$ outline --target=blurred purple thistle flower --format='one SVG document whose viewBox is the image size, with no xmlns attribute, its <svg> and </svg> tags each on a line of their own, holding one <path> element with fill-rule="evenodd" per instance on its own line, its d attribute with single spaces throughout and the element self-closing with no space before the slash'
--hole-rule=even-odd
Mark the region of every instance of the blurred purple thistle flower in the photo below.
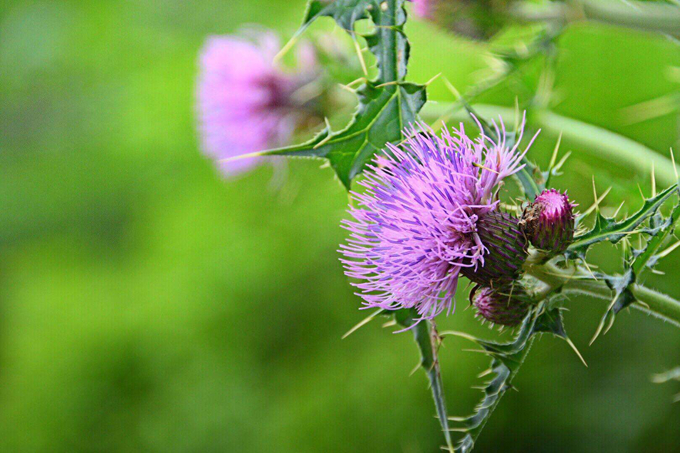
<svg viewBox="0 0 680 453">
<path fill-rule="evenodd" d="M 433 13 L 433 0 L 412 0 L 414 5 L 413 10 L 416 17 L 424 19 L 432 19 Z"/>
<path fill-rule="evenodd" d="M 215 36 L 208 39 L 201 53 L 198 86 L 198 112 L 203 150 L 211 157 L 219 161 L 220 167 L 226 175 L 232 175 L 250 169 L 263 158 L 249 158 L 225 162 L 224 159 L 283 145 L 289 140 L 295 125 L 290 96 L 301 85 L 299 76 L 287 74 L 273 64 L 274 57 L 279 48 L 278 38 L 270 33 L 260 33 L 256 43 L 235 36 Z"/>
<path fill-rule="evenodd" d="M 483 134 L 475 140 L 468 138 L 461 123 L 460 129 L 444 130 L 441 138 L 423 124 L 404 132 L 408 139 L 398 145 L 388 144 L 386 153 L 376 157 L 360 184 L 367 189 L 362 193 L 352 192 L 356 205 L 348 209 L 354 219 L 344 221 L 342 226 L 351 232 L 346 244 L 341 245 L 346 274 L 361 281 L 353 284 L 358 287 L 365 306 L 393 310 L 403 308 L 416 308 L 422 319 L 430 319 L 444 311 L 450 312 L 461 268 L 475 269 L 483 265 L 489 249 L 481 239 L 478 229 L 478 221 L 498 208 L 497 191 L 501 181 L 522 168 L 521 159 L 525 155 L 517 150 L 521 135 L 513 147 L 507 146 L 505 129 L 501 121 L 501 130 L 496 125 L 498 143 Z"/>
</svg>

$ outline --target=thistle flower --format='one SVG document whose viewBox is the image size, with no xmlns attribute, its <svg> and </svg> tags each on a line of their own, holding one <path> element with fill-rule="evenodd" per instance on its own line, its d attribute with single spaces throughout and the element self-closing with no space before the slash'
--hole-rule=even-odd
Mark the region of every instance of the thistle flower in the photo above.
<svg viewBox="0 0 680 453">
<path fill-rule="evenodd" d="M 512 327 L 518 325 L 528 313 L 529 305 L 521 296 L 521 290 L 510 286 L 506 286 L 499 289 L 495 289 L 490 287 L 481 287 L 477 286 L 470 292 L 470 301 L 475 307 L 477 311 L 476 315 L 495 324 Z"/>
<path fill-rule="evenodd" d="M 414 12 L 415 16 L 420 18 L 427 19 L 433 19 L 433 9 L 435 1 L 433 0 L 412 0 L 414 5 Z"/>
<path fill-rule="evenodd" d="M 498 258 L 489 252 L 513 238 L 503 237 L 489 241 L 496 231 L 502 235 L 508 221 L 505 215 L 499 215 L 497 193 L 503 179 L 519 171 L 524 153 L 518 152 L 518 144 L 508 147 L 502 122 L 500 131 L 496 126 L 498 142 L 483 134 L 474 141 L 467 136 L 461 123 L 460 129 L 444 130 L 441 139 L 424 125 L 405 131 L 407 139 L 399 145 L 388 145 L 386 153 L 376 158 L 360 183 L 367 190 L 351 193 L 356 204 L 349 211 L 353 218 L 342 223 L 351 234 L 346 245 L 340 245 L 347 276 L 361 280 L 353 284 L 358 288 L 366 306 L 387 309 L 416 308 L 421 317 L 430 319 L 444 311 L 450 312 L 460 273 L 465 270 L 471 274 L 487 267 L 504 276 L 512 274 L 492 261 Z"/>
<path fill-rule="evenodd" d="M 292 99 L 292 93 L 310 79 L 309 75 L 301 72 L 293 75 L 285 73 L 272 62 L 279 47 L 278 39 L 271 33 L 262 33 L 256 36 L 256 42 L 233 36 L 217 36 L 209 38 L 201 52 L 198 88 L 198 112 L 203 149 L 209 156 L 219 161 L 224 174 L 232 175 L 251 168 L 258 162 L 258 158 L 244 159 L 225 162 L 224 159 L 286 144 L 295 127 L 297 106 Z"/>
<path fill-rule="evenodd" d="M 575 205 L 570 202 L 566 193 L 562 194 L 555 189 L 549 189 L 536 196 L 534 202 L 525 209 L 520 224 L 531 243 L 537 248 L 555 254 L 565 251 L 573 239 L 575 224 L 573 209 Z"/>
</svg>

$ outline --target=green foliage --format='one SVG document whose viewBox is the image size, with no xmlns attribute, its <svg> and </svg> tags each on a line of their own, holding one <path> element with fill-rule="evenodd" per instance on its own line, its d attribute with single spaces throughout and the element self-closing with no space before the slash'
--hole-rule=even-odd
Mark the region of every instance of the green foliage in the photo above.
<svg viewBox="0 0 680 453">
<path fill-rule="evenodd" d="M 521 186 L 526 200 L 531 201 L 546 187 L 542 182 L 543 181 L 541 172 L 536 165 L 531 162 L 525 157 L 523 161 L 524 167 L 519 171 L 515 175 Z"/>
<path fill-rule="evenodd" d="M 663 246 L 666 240 L 673 232 L 680 213 L 680 201 L 674 207 L 668 217 L 664 217 L 658 213 L 650 218 L 650 225 L 646 232 L 649 236 L 643 248 L 633 250 L 633 260 L 629 265 L 634 275 L 638 278 L 647 269 L 653 269 L 661 257 L 658 250 Z"/>
<path fill-rule="evenodd" d="M 336 246 L 344 236 L 337 226 L 347 202 L 342 189 L 316 170 L 316 162 L 291 161 L 289 177 L 280 192 L 268 190 L 272 172 L 264 167 L 236 180 L 224 181 L 197 147 L 193 106 L 197 51 L 208 34 L 236 32 L 244 23 L 259 23 L 285 33 L 298 22 L 303 0 L 211 0 L 195 2 L 104 2 L 55 0 L 39 2 L 3 1 L 0 91 L 2 141 L 0 191 L 5 202 L 0 213 L 3 309 L 0 450 L 15 452 L 165 452 L 436 451 L 442 441 L 423 380 L 406 377 L 415 353 L 410 332 L 396 335 L 369 328 L 344 341 L 338 338 L 362 316 L 337 262 Z M 677 332 L 641 315 L 632 329 L 615 329 L 610 340 L 591 349 L 593 372 L 588 373 L 539 342 L 521 369 L 521 404 L 512 395 L 494 411 L 496 418 L 476 443 L 478 451 L 538 452 L 611 451 L 673 451 L 680 440 L 678 412 L 663 395 L 677 393 L 670 385 L 650 388 L 648 370 L 678 363 Z M 677 49 L 665 41 L 608 27 L 575 27 L 561 39 L 560 112 L 618 132 L 663 153 L 678 140 L 676 116 L 668 115 L 631 126 L 620 121 L 619 109 L 676 89 L 663 75 L 666 67 L 680 65 Z M 414 21 L 407 32 L 414 46 L 409 75 L 424 81 L 441 71 L 461 91 L 475 81 L 475 71 L 488 67 L 484 50 Z M 583 206 L 591 193 L 583 180 L 595 171 L 600 184 L 619 181 L 612 191 L 613 205 L 636 194 L 641 173 L 632 167 L 622 170 L 614 159 L 584 159 L 583 148 L 598 152 L 597 144 L 569 145 L 576 157 L 559 183 Z M 476 392 L 464 391 L 481 358 L 450 346 L 440 351 L 451 411 L 472 406 Z M 600 305 L 586 302 L 570 314 L 570 333 L 581 338 Z M 437 320 L 439 328 L 482 332 L 470 310 Z M 653 283 L 674 293 L 679 258 L 668 256 L 667 277 Z M 486 103 L 513 105 L 515 95 L 504 86 L 483 98 Z M 532 147 L 531 158 L 543 163 L 549 158 L 554 141 Z M 552 395 L 560 411 L 545 407 L 545 394 Z M 577 385 L 556 385 L 567 377 L 579 380 Z M 602 391 L 602 376 L 607 375 L 607 391 Z M 442 88 L 438 100 L 450 99 Z M 435 82 L 428 95 L 441 87 Z"/>
<path fill-rule="evenodd" d="M 639 229 L 642 224 L 656 213 L 660 206 L 671 196 L 677 192 L 677 184 L 669 187 L 654 197 L 645 200 L 639 211 L 623 220 L 618 221 L 614 218 L 605 217 L 598 211 L 596 215 L 595 223 L 591 230 L 576 237 L 574 241 L 568 248 L 567 253 L 570 257 L 578 257 L 584 259 L 590 246 L 600 242 L 607 241 L 615 244 L 624 238 L 630 235 L 647 231 L 645 228 Z"/>
<path fill-rule="evenodd" d="M 624 271 L 621 275 L 613 276 L 601 273 L 598 274 L 607 284 L 612 291 L 613 298 L 599 325 L 593 340 L 604 330 L 605 334 L 611 327 L 616 316 L 620 311 L 634 303 L 636 299 L 632 291 L 632 285 L 636 284 L 644 271 L 653 268 L 661 257 L 659 250 L 673 231 L 680 211 L 680 202 L 676 203 L 669 216 L 664 218 L 657 210 L 672 194 L 679 195 L 677 183 L 656 196 L 646 200 L 642 208 L 632 216 L 620 222 L 616 222 L 611 219 L 604 219 L 609 223 L 598 233 L 590 236 L 591 240 L 596 239 L 591 244 L 605 240 L 615 243 L 631 233 L 636 233 L 646 236 L 645 245 L 639 249 L 626 248 L 624 260 Z M 589 245 L 586 239 L 585 248 L 581 248 L 583 256 Z M 598 222 L 603 217 L 598 214 Z M 591 232 L 598 228 L 597 223 Z M 637 228 L 644 224 L 643 228 Z"/>
<path fill-rule="evenodd" d="M 499 343 L 471 337 L 492 359 L 489 374 L 493 377 L 482 387 L 483 398 L 472 415 L 462 418 L 456 419 L 460 426 L 453 429 L 465 433 L 459 444 L 456 451 L 468 453 L 472 450 L 481 432 L 507 390 L 512 389 L 512 382 L 527 356 L 534 340 L 535 334 L 550 333 L 568 341 L 563 325 L 561 313 L 558 308 L 549 309 L 542 303 L 531 311 L 522 323 L 514 340 L 508 343 Z"/>
<path fill-rule="evenodd" d="M 429 380 L 437 413 L 445 438 L 448 450 L 453 451 L 453 444 L 448 424 L 448 418 L 438 357 L 438 351 L 440 339 L 433 323 L 426 320 L 417 321 L 419 316 L 413 308 L 409 310 L 400 310 L 394 313 L 397 324 L 406 328 L 410 328 L 413 332 L 414 338 L 420 352 L 421 358 L 421 366 L 425 372 Z"/>
<path fill-rule="evenodd" d="M 364 82 L 357 90 L 359 104 L 354 117 L 346 127 L 339 131 L 332 131 L 328 124 L 313 140 L 303 144 L 272 150 L 265 154 L 299 157 L 317 157 L 327 159 L 344 186 L 349 189 L 352 181 L 377 152 L 384 148 L 387 143 L 398 143 L 403 139 L 402 132 L 407 125 L 416 121 L 418 113 L 426 101 L 425 86 L 405 82 L 410 48 L 403 29 L 406 18 L 403 0 L 337 0 L 330 3 L 317 0 L 310 0 L 300 33 L 319 17 L 328 16 L 333 17 L 339 26 L 346 30 L 356 39 L 355 25 L 357 21 L 370 17 L 376 30 L 365 37 L 371 52 L 375 55 L 379 73 L 375 80 Z"/>
<path fill-rule="evenodd" d="M 322 157 L 327 159 L 344 186 L 349 189 L 352 181 L 372 158 L 374 154 L 382 149 L 386 143 L 396 143 L 401 141 L 404 127 L 416 120 L 417 113 L 425 102 L 425 91 L 421 86 L 409 83 L 401 83 L 397 85 L 380 87 L 368 82 L 357 90 L 359 105 L 354 118 L 346 128 L 338 132 L 332 132 L 329 125 L 311 141 L 304 144 L 271 151 L 267 154 L 297 157 Z"/>
</svg>

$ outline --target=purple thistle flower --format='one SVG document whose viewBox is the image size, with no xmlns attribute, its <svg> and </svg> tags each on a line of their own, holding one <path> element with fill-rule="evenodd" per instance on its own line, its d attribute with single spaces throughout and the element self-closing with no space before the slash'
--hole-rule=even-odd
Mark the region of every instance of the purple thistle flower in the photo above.
<svg viewBox="0 0 680 453">
<path fill-rule="evenodd" d="M 441 139 L 423 124 L 404 132 L 407 139 L 399 145 L 388 144 L 386 153 L 376 157 L 365 173 L 365 177 L 359 184 L 367 189 L 362 193 L 352 192 L 356 205 L 348 210 L 354 219 L 344 221 L 342 226 L 351 232 L 346 244 L 340 245 L 347 276 L 361 280 L 353 284 L 358 288 L 366 306 L 387 309 L 416 308 L 422 319 L 431 319 L 443 311 L 450 312 L 461 269 L 475 270 L 484 266 L 489 249 L 479 232 L 480 221 L 498 209 L 497 191 L 502 180 L 522 168 L 521 161 L 524 154 L 518 151 L 518 144 L 507 147 L 505 129 L 501 121 L 501 129 L 495 128 L 500 139 L 497 143 L 483 134 L 471 141 L 460 124 L 460 129 L 444 130 Z"/>
<path fill-rule="evenodd" d="M 290 137 L 294 128 L 294 120 L 291 115 L 290 96 L 300 85 L 295 77 L 285 73 L 274 65 L 273 60 L 279 47 L 277 38 L 271 33 L 260 34 L 256 43 L 234 36 L 215 36 L 208 39 L 201 53 L 198 87 L 198 112 L 203 149 L 208 155 L 220 162 L 220 167 L 226 175 L 232 175 L 249 169 L 259 162 L 258 157 L 224 162 L 223 159 L 259 151 L 284 144 Z"/>
<path fill-rule="evenodd" d="M 566 192 L 562 194 L 557 189 L 548 189 L 537 195 L 533 203 L 526 208 L 523 214 L 520 223 L 527 237 L 536 248 L 549 252 L 554 255 L 565 251 L 573 239 L 575 226 L 575 219 L 573 211 L 574 204 L 570 202 Z"/>
</svg>

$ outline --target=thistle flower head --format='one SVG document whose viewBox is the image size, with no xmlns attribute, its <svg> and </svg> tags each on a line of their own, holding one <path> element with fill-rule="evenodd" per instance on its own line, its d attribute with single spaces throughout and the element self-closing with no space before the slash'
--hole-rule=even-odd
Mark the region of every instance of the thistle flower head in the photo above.
<svg viewBox="0 0 680 453">
<path fill-rule="evenodd" d="M 489 287 L 478 287 L 473 288 L 470 294 L 470 300 L 477 310 L 477 316 L 494 324 L 512 327 L 518 325 L 524 318 L 527 314 L 529 309 L 529 304 L 516 294 L 518 290 L 508 286 L 497 289 Z M 513 289 L 515 289 L 515 293 L 513 295 Z"/>
<path fill-rule="evenodd" d="M 422 318 L 431 318 L 446 310 L 450 312 L 461 268 L 473 270 L 484 266 L 489 248 L 480 235 L 480 221 L 498 209 L 497 191 L 501 182 L 521 168 L 522 153 L 518 152 L 518 145 L 507 147 L 503 123 L 496 135 L 501 138 L 496 142 L 483 134 L 475 140 L 469 139 L 461 123 L 460 129 L 444 130 L 440 138 L 424 125 L 405 131 L 407 139 L 399 145 L 388 145 L 386 153 L 376 158 L 360 183 L 366 190 L 352 193 L 355 204 L 349 211 L 353 218 L 342 225 L 351 233 L 346 245 L 341 245 L 347 275 L 361 281 L 355 283 L 366 306 L 390 310 L 415 307 Z"/>
<path fill-rule="evenodd" d="M 460 35 L 479 40 L 488 39 L 498 32 L 508 20 L 507 11 L 512 0 L 412 0 L 414 4 L 413 12 L 416 17 L 434 22 L 440 26 Z"/>
<path fill-rule="evenodd" d="M 197 99 L 200 128 L 204 151 L 210 156 L 218 160 L 225 174 L 234 174 L 248 169 L 257 163 L 257 158 L 224 162 L 223 159 L 282 145 L 288 140 L 294 128 L 293 107 L 291 103 L 291 95 L 304 79 L 302 74 L 292 75 L 284 72 L 272 62 L 279 48 L 278 39 L 272 33 L 260 33 L 255 38 L 255 42 L 244 38 L 232 36 L 217 36 L 209 38 L 201 52 Z"/>
<path fill-rule="evenodd" d="M 427 19 L 433 19 L 433 12 L 435 0 L 412 0 L 414 5 L 413 11 L 415 16 L 420 18 Z"/>
<path fill-rule="evenodd" d="M 527 237 L 536 248 L 556 254 L 564 251 L 573 240 L 575 221 L 573 210 L 574 205 L 570 202 L 566 193 L 561 193 L 555 189 L 549 189 L 544 191 L 535 198 L 534 202 L 525 209 L 520 223 Z"/>
</svg>

